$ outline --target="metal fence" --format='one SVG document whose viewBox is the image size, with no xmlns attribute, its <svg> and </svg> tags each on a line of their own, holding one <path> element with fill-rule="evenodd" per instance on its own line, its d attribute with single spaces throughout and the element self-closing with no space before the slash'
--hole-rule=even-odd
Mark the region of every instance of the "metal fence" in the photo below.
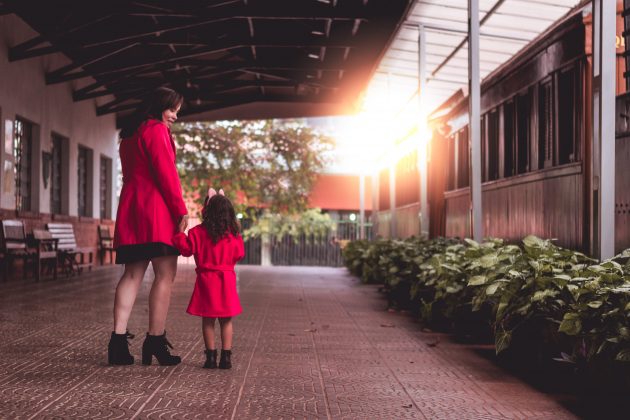
<svg viewBox="0 0 630 420">
<path fill-rule="evenodd" d="M 319 238 L 312 236 L 301 235 L 296 238 L 285 236 L 282 240 L 272 239 L 271 246 L 271 261 L 273 265 L 310 266 L 331 266 L 335 267 L 343 265 L 341 254 L 341 248 L 347 241 L 359 239 L 359 222 L 338 221 L 336 230 L 329 233 L 324 237 Z M 366 238 L 371 240 L 372 236 L 372 228 L 371 224 L 365 224 Z"/>
</svg>

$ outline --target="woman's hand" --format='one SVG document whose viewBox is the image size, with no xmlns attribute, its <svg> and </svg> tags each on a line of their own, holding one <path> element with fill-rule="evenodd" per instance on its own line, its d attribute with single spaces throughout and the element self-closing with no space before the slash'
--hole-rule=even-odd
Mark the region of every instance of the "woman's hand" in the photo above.
<svg viewBox="0 0 630 420">
<path fill-rule="evenodd" d="M 180 220 L 179 222 L 178 229 L 179 232 L 185 232 L 186 229 L 188 225 L 188 221 L 189 217 L 188 215 L 183 215 Z"/>
</svg>

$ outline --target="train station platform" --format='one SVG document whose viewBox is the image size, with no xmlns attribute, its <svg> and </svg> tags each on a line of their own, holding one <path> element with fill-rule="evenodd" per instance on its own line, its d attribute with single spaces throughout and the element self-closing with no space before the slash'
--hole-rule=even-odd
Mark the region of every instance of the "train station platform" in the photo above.
<svg viewBox="0 0 630 420">
<path fill-rule="evenodd" d="M 16 280 L 0 284 L 0 418 L 187 418 L 242 419 L 256 418 L 389 419 L 419 418 L 436 419 L 569 419 L 578 416 L 572 409 L 572 396 L 544 393 L 505 371 L 478 347 L 453 342 L 447 335 L 423 331 L 410 315 L 386 312 L 384 300 L 375 287 L 363 285 L 339 268 L 275 267 L 238 266 L 239 287 L 244 313 L 235 320 L 234 368 L 230 370 L 202 370 L 204 356 L 199 320 L 184 313 L 194 282 L 193 265 L 180 265 L 173 293 L 167 332 L 183 362 L 175 367 L 141 366 L 140 350 L 148 319 L 149 274 L 145 280 L 133 312 L 130 330 L 138 336 L 131 341 L 137 364 L 123 368 L 106 365 L 106 348 L 110 333 L 113 292 L 121 270 L 117 267 L 105 268 L 78 277 L 37 283 Z"/>
</svg>

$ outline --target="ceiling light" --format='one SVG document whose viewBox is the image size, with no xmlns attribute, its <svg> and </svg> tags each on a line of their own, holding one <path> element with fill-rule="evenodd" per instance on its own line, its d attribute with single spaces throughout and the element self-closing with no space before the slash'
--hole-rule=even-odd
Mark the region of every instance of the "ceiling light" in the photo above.
<svg viewBox="0 0 630 420">
<path fill-rule="evenodd" d="M 319 55 L 315 54 L 311 54 L 313 53 L 309 54 L 308 53 L 308 57 L 314 59 L 318 59 L 320 58 Z"/>
<path fill-rule="evenodd" d="M 325 33 L 321 31 L 313 30 L 311 33 L 312 35 L 323 36 L 325 35 Z"/>
</svg>

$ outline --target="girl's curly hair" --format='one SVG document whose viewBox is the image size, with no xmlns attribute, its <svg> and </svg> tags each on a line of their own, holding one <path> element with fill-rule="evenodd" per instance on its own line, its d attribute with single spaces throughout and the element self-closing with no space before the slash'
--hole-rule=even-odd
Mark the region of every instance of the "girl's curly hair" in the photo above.
<svg viewBox="0 0 630 420">
<path fill-rule="evenodd" d="M 236 218 L 235 211 L 229 199 L 222 195 L 217 194 L 210 198 L 206 198 L 202 212 L 202 224 L 210 236 L 213 243 L 215 244 L 229 233 L 235 236 L 239 234 L 240 230 L 238 222 Z"/>
</svg>

